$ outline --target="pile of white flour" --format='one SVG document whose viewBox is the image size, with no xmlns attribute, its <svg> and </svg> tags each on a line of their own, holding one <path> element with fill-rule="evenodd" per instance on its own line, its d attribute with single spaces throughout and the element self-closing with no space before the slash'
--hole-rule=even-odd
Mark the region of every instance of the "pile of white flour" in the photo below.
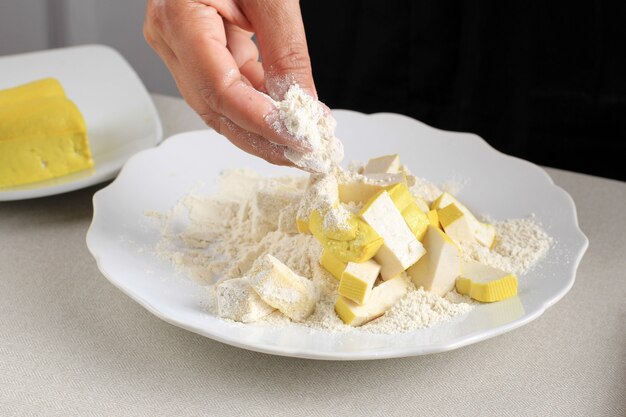
<svg viewBox="0 0 626 417">
<path fill-rule="evenodd" d="M 323 249 L 312 235 L 298 233 L 295 226 L 298 203 L 303 198 L 308 179 L 301 176 L 266 178 L 248 170 L 236 170 L 223 173 L 218 182 L 218 192 L 211 196 L 190 194 L 181 200 L 171 212 L 161 216 L 162 237 L 157 249 L 160 256 L 170 260 L 182 274 L 208 286 L 208 312 L 216 315 L 211 287 L 218 280 L 244 276 L 256 259 L 266 254 L 272 254 L 298 274 L 316 283 L 322 295 L 314 313 L 302 323 L 292 323 L 278 311 L 270 314 L 260 324 L 303 326 L 334 332 L 361 331 L 380 333 L 399 333 L 432 326 L 470 311 L 476 303 L 454 292 L 442 297 L 414 288 L 384 316 L 357 329 L 345 325 L 334 312 L 338 281 L 322 268 L 318 262 Z M 493 223 L 498 233 L 498 242 L 492 251 L 464 247 L 463 256 L 522 273 L 546 253 L 552 241 L 532 218 Z M 425 180 L 417 179 L 411 189 L 415 195 L 430 196 L 429 202 L 438 195 L 439 188 Z"/>
<path fill-rule="evenodd" d="M 187 276 L 207 285 L 209 301 L 207 307 L 210 313 L 216 315 L 214 285 L 218 280 L 245 277 L 255 261 L 268 253 L 281 261 L 299 275 L 311 280 L 320 291 L 321 297 L 313 314 L 300 323 L 293 323 L 277 310 L 262 320 L 265 324 L 304 326 L 335 332 L 346 331 L 361 331 L 377 333 L 399 333 L 432 326 L 468 312 L 476 305 L 472 300 L 453 291 L 442 297 L 414 287 L 383 316 L 357 329 L 344 324 L 334 312 L 338 281 L 320 266 L 321 246 L 312 235 L 297 233 L 296 218 L 308 219 L 313 209 L 324 213 L 324 227 L 331 229 L 349 228 L 348 219 L 361 208 L 354 204 L 338 203 L 338 180 L 349 182 L 358 179 L 376 184 L 377 179 L 360 176 L 362 166 L 354 165 L 345 172 L 339 165 L 343 157 L 343 146 L 334 134 L 335 120 L 318 101 L 295 84 L 290 86 L 283 100 L 275 103 L 276 111 L 268 121 L 275 130 L 286 129 L 289 134 L 310 147 L 310 153 L 287 149 L 284 155 L 297 166 L 311 173 L 310 178 L 298 177 L 264 178 L 251 171 L 239 170 L 224 172 L 219 181 L 217 194 L 213 196 L 188 195 L 168 214 L 162 217 L 162 237 L 157 249 L 159 254 L 170 261 Z M 462 257 L 521 274 L 547 252 L 552 241 L 532 219 L 493 223 L 499 236 L 495 248 L 491 250 L 477 244 L 462 246 Z M 421 197 L 429 204 L 441 194 L 441 190 L 430 182 L 410 175 L 407 170 L 406 175 L 412 194 Z"/>
</svg>

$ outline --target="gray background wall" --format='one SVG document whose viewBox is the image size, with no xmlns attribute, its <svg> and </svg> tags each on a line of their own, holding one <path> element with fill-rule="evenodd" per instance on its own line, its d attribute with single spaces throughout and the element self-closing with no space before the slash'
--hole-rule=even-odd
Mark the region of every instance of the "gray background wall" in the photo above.
<svg viewBox="0 0 626 417">
<path fill-rule="evenodd" d="M 116 49 L 126 58 L 139 74 L 149 91 L 164 94 L 179 95 L 175 85 L 165 66 L 144 40 L 142 30 L 145 6 L 145 0 L 0 0 L 0 55 L 13 54 L 51 48 L 92 43 L 106 44 Z"/>
</svg>

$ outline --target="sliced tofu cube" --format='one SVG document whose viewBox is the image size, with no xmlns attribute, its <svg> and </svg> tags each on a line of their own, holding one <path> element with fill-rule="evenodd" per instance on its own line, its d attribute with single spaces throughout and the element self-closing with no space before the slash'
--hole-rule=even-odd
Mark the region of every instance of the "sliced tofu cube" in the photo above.
<svg viewBox="0 0 626 417">
<path fill-rule="evenodd" d="M 379 173 L 398 173 L 400 168 L 400 160 L 398 154 L 391 155 L 387 155 L 376 158 L 373 158 L 369 160 L 364 169 L 364 174 Z"/>
<path fill-rule="evenodd" d="M 437 210 L 431 210 L 427 212 L 427 215 L 429 222 L 430 225 L 437 228 L 441 228 L 438 215 Z"/>
<path fill-rule="evenodd" d="M 361 211 L 359 215 L 384 241 L 374 258 L 381 266 L 381 275 L 384 280 L 394 278 L 416 262 L 425 252 L 422 245 L 413 234 L 401 214 L 397 209 L 387 191 L 383 190 L 371 199 Z"/>
<path fill-rule="evenodd" d="M 457 242 L 474 242 L 476 241 L 471 222 L 467 215 L 454 203 L 452 203 L 441 209 L 436 210 L 440 223 L 447 235 Z"/>
<path fill-rule="evenodd" d="M 423 213 L 427 214 L 430 210 L 428 203 L 421 197 L 419 196 L 415 196 L 414 194 L 414 200 L 415 202 L 422 211 Z"/>
<path fill-rule="evenodd" d="M 320 263 L 322 267 L 326 270 L 338 280 L 340 280 L 345 269 L 348 263 L 343 262 L 337 258 L 328 250 L 324 250 L 324 251 L 320 259 Z"/>
<path fill-rule="evenodd" d="M 493 302 L 502 300 L 517 295 L 518 287 L 517 275 L 476 262 L 463 262 L 461 268 L 461 272 L 456 281 L 456 289 L 461 294 L 467 295 L 476 300 L 483 302 Z"/>
<path fill-rule="evenodd" d="M 371 199 L 371 197 L 387 187 L 400 183 L 407 183 L 407 178 L 405 173 L 397 173 L 395 174 L 368 174 L 359 180 L 347 183 L 342 183 L 338 185 L 338 193 L 340 201 L 344 203 L 354 202 L 364 204 Z"/>
<path fill-rule="evenodd" d="M 452 204 L 465 215 L 463 222 L 467 224 L 473 236 L 473 239 L 485 247 L 493 247 L 496 237 L 495 228 L 491 225 L 478 221 L 471 211 L 453 196 L 445 191 L 432 203 L 431 208 L 439 210 L 443 209 Z M 446 230 L 446 231 L 453 239 L 457 239 L 453 235 Z"/>
<path fill-rule="evenodd" d="M 399 211 L 401 212 L 414 201 L 413 197 L 405 183 L 400 183 L 390 186 L 386 187 L 386 190 Z"/>
<path fill-rule="evenodd" d="M 217 298 L 218 315 L 221 317 L 245 323 L 256 322 L 276 310 L 263 301 L 253 289 L 248 279 L 244 277 L 226 280 L 220 283 L 215 287 L 215 291 Z"/>
<path fill-rule="evenodd" d="M 318 288 L 313 282 L 296 274 L 280 261 L 271 255 L 267 254 L 261 258 L 257 259 L 248 274 L 251 286 L 263 301 L 282 312 L 286 316 L 295 321 L 301 321 L 313 313 L 320 296 Z"/>
<path fill-rule="evenodd" d="M 381 266 L 373 260 L 362 263 L 349 262 L 342 274 L 338 290 L 338 294 L 361 305 L 367 302 L 380 271 Z"/>
<path fill-rule="evenodd" d="M 416 287 L 422 287 L 426 290 L 438 295 L 443 296 L 455 287 L 455 282 L 460 273 L 461 266 L 458 246 L 443 232 L 439 229 L 428 225 L 428 229 L 423 240 L 423 244 L 426 250 L 426 254 L 414 265 L 406 271 L 412 279 Z"/>
<path fill-rule="evenodd" d="M 384 282 L 374 288 L 368 300 L 364 305 L 360 305 L 342 296 L 338 297 L 335 304 L 335 311 L 344 323 L 355 327 L 360 326 L 383 315 L 399 300 L 406 295 L 410 287 L 410 282 L 401 276 Z"/>
<path fill-rule="evenodd" d="M 426 214 L 420 209 L 416 203 L 412 202 L 402 211 L 402 215 L 415 237 L 420 241 L 422 240 L 426 232 L 427 228 L 429 224 L 429 220 Z"/>
</svg>

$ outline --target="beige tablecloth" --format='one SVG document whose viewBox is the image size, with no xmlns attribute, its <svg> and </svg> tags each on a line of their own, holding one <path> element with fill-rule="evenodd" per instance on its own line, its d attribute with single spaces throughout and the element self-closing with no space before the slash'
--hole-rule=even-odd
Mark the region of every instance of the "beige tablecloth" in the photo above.
<svg viewBox="0 0 626 417">
<path fill-rule="evenodd" d="M 581 227 L 590 239 L 590 247 L 582 262 L 573 290 L 535 322 L 501 336 L 447 353 L 402 359 L 358 362 L 326 362 L 270 356 L 227 346 L 168 324 L 156 318 L 111 285 L 98 270 L 85 245 L 85 235 L 92 216 L 91 196 L 101 185 L 63 195 L 0 204 L 0 416 L 58 415 L 157 416 L 165 415 L 270 416 L 388 415 L 481 416 L 626 416 L 626 183 L 551 169 L 547 170 L 556 182 L 572 195 L 578 208 Z M 167 134 L 204 127 L 201 122 L 180 99 L 154 96 Z"/>
</svg>

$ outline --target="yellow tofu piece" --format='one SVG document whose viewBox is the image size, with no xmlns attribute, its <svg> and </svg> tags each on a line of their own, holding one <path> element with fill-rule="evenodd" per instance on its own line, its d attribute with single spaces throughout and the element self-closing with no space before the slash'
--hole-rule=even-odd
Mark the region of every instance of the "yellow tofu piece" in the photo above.
<svg viewBox="0 0 626 417">
<path fill-rule="evenodd" d="M 454 213 L 454 220 L 459 219 L 462 221 L 454 226 L 455 229 L 461 227 L 464 229 L 468 227 L 474 239 L 464 237 L 463 239 L 476 241 L 482 245 L 489 248 L 494 246 L 496 237 L 495 228 L 489 224 L 480 222 L 469 209 L 449 193 L 444 192 L 432 203 L 431 208 L 439 210 L 447 208 L 449 205 L 454 204 L 457 211 L 463 212 L 464 217 Z M 445 231 L 454 239 L 458 239 L 454 236 L 458 233 L 454 231 Z M 459 226 L 464 223 L 468 226 Z M 462 234 L 466 234 L 463 230 Z"/>
<path fill-rule="evenodd" d="M 402 277 L 398 277 L 384 282 L 373 288 L 368 300 L 364 305 L 360 305 L 342 296 L 338 297 L 335 304 L 335 311 L 344 323 L 355 327 L 360 326 L 383 315 L 399 300 L 406 295 L 410 287 L 409 281 Z"/>
<path fill-rule="evenodd" d="M 328 250 L 324 250 L 322 255 L 320 259 L 320 265 L 325 269 L 338 280 L 340 280 L 345 269 L 348 263 L 343 262 L 338 259 Z"/>
<path fill-rule="evenodd" d="M 380 271 L 381 267 L 374 260 L 369 260 L 363 263 L 359 263 L 349 262 L 342 274 L 338 290 L 338 294 L 361 305 L 367 302 Z"/>
<path fill-rule="evenodd" d="M 517 275 L 476 262 L 463 262 L 461 268 L 461 272 L 456 281 L 456 289 L 461 294 L 467 295 L 478 301 L 485 302 L 493 302 L 502 300 L 517 295 L 518 287 Z"/>
<path fill-rule="evenodd" d="M 381 173 L 398 173 L 400 168 L 400 160 L 398 154 L 392 154 L 370 159 L 364 168 L 364 174 Z"/>
<path fill-rule="evenodd" d="M 64 97 L 59 96 L 20 102 L 7 106 L 0 107 L 0 187 L 14 186 L 54 178 L 93 167 L 93 163 L 87 137 L 87 130 L 83 117 L 74 103 Z"/>
<path fill-rule="evenodd" d="M 342 235 L 338 233 L 330 233 L 324 226 L 324 216 L 317 210 L 313 210 L 310 217 L 309 226 L 311 232 L 316 238 L 324 249 L 329 252 L 340 261 L 345 263 L 350 262 L 364 262 L 372 258 L 377 252 L 383 243 L 383 239 L 364 221 L 354 216 L 354 237 L 350 238 L 351 234 Z"/>
<path fill-rule="evenodd" d="M 425 214 L 429 212 L 430 210 L 428 203 L 421 197 L 419 196 L 413 196 L 415 202 L 422 211 Z"/>
<path fill-rule="evenodd" d="M 421 210 L 415 202 L 411 202 L 402 212 L 402 215 L 407 224 L 416 238 L 421 242 L 427 230 L 428 225 L 430 224 L 428 216 Z"/>
<path fill-rule="evenodd" d="M 272 307 L 277 309 L 294 321 L 301 321 L 313 313 L 320 296 L 319 290 L 313 282 L 296 274 L 279 260 L 271 255 L 267 254 L 261 258 L 257 259 L 247 274 L 251 286 L 263 301 Z"/>
<path fill-rule="evenodd" d="M 406 183 L 398 183 L 385 188 L 398 210 L 401 212 L 408 206 L 412 203 L 414 203 L 414 199 L 407 186 Z"/>
<path fill-rule="evenodd" d="M 454 203 L 452 203 L 441 209 L 437 210 L 439 221 L 444 230 L 451 238 L 457 242 L 472 242 L 476 241 L 470 221 L 464 212 Z"/>
<path fill-rule="evenodd" d="M 437 228 L 441 228 L 441 225 L 440 225 L 438 213 L 436 209 L 435 209 L 428 211 L 427 215 L 429 222 L 430 225 Z"/>
<path fill-rule="evenodd" d="M 309 219 L 296 218 L 296 226 L 299 233 L 305 234 L 309 234 L 311 233 L 309 227 Z"/>
<path fill-rule="evenodd" d="M 395 184 L 407 182 L 407 178 L 405 173 L 398 173 L 394 174 L 369 174 L 360 180 L 348 183 L 342 183 L 338 185 L 338 195 L 341 202 L 345 203 L 352 202 L 364 204 L 371 199 L 374 195 L 388 187 Z"/>
<path fill-rule="evenodd" d="M 0 90 L 0 107 L 8 106 L 12 106 L 19 103 L 46 98 L 55 97 L 66 97 L 64 90 L 59 81 L 53 78 L 46 78 L 27 83 L 22 85 L 7 89 Z"/>
</svg>

